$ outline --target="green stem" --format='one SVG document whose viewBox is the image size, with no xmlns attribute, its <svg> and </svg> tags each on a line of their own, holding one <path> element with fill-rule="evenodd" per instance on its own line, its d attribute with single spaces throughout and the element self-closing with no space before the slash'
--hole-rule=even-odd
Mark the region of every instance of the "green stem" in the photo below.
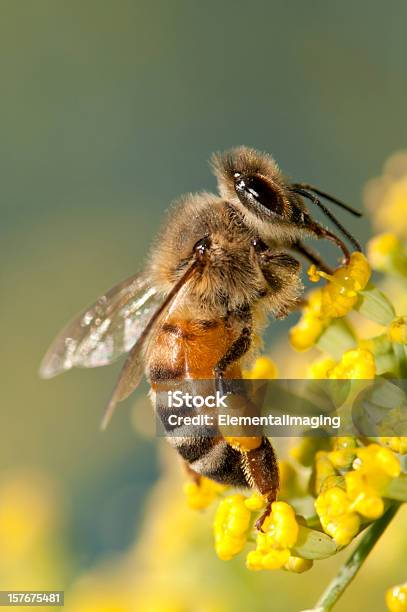
<svg viewBox="0 0 407 612">
<path fill-rule="evenodd" d="M 315 607 L 315 612 L 327 612 L 331 610 L 358 572 L 370 552 L 397 512 L 399 504 L 393 504 L 382 517 L 373 524 L 366 533 L 348 560 L 342 567 L 338 574 L 329 585 L 323 594 Z"/>
</svg>

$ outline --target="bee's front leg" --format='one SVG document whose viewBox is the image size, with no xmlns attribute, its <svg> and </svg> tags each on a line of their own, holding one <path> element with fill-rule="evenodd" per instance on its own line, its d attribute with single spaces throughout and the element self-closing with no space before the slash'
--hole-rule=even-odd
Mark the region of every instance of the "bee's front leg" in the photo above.
<svg viewBox="0 0 407 612">
<path fill-rule="evenodd" d="M 258 264 L 263 275 L 266 285 L 266 290 L 265 294 L 271 301 L 271 307 L 276 318 L 283 318 L 296 307 L 303 288 L 300 277 L 300 263 L 286 251 L 276 251 L 269 249 L 267 245 L 260 240 L 253 240 L 253 245 L 257 258 Z"/>
<path fill-rule="evenodd" d="M 299 253 L 309 261 L 316 266 L 321 270 L 329 274 L 333 274 L 333 269 L 322 259 L 320 255 L 300 240 L 298 240 L 292 244 L 290 248 L 295 251 Z"/>
</svg>

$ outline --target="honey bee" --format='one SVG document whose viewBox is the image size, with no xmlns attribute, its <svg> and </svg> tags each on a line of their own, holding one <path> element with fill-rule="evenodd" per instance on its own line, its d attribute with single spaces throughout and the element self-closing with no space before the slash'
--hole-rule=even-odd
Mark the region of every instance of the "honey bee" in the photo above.
<svg viewBox="0 0 407 612">
<path fill-rule="evenodd" d="M 331 268 L 302 241 L 308 237 L 333 241 L 341 250 L 345 261 L 349 260 L 350 252 L 340 237 L 313 219 L 305 204 L 304 198 L 320 208 L 357 250 L 361 250 L 358 243 L 319 199 L 327 199 L 356 215 L 361 214 L 333 197 L 307 184 L 292 183 L 284 177 L 272 157 L 249 148 L 241 147 L 212 157 L 212 166 L 218 182 L 219 194 L 203 193 L 185 195 L 173 206 L 162 231 L 151 251 L 144 273 L 130 277 L 114 287 L 63 329 L 51 346 L 42 362 L 40 374 L 47 379 L 75 366 L 96 367 L 111 363 L 124 353 L 128 354 L 103 419 L 105 427 L 117 403 L 125 399 L 136 389 L 144 372 L 154 394 L 163 382 L 213 379 L 217 381 L 242 378 L 242 370 L 252 360 L 268 316 L 283 318 L 300 303 L 303 290 L 299 262 L 291 252 L 295 252 L 327 271 Z M 205 476 L 218 482 L 235 486 L 254 488 L 267 497 L 268 505 L 257 525 L 260 529 L 278 492 L 279 478 L 276 456 L 270 441 L 264 436 L 250 439 L 249 445 L 231 443 L 220 434 L 215 436 L 177 436 L 169 438 L 196 479 Z"/>
</svg>

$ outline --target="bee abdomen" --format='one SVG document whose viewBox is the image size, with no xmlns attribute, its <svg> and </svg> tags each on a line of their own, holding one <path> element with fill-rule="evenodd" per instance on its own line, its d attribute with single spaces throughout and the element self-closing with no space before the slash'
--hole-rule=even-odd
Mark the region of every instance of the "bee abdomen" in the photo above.
<svg viewBox="0 0 407 612">
<path fill-rule="evenodd" d="M 222 438 L 186 437 L 181 437 L 177 438 L 168 438 L 170 442 L 177 450 L 183 459 L 188 463 L 192 470 L 198 474 L 202 475 L 222 484 L 241 487 L 248 487 L 249 484 L 244 471 L 242 463 L 242 456 L 240 452 L 229 445 Z"/>
<path fill-rule="evenodd" d="M 167 322 L 161 327 L 158 335 L 149 361 L 148 374 L 153 389 L 159 383 L 163 381 L 168 381 L 179 380 L 185 377 L 185 361 L 183 347 L 185 342 L 189 336 L 188 332 L 180 324 Z"/>
</svg>

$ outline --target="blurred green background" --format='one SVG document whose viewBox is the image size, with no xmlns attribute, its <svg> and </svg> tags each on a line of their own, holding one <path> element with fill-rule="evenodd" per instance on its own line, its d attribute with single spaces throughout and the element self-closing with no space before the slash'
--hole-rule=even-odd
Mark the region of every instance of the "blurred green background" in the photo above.
<svg viewBox="0 0 407 612">
<path fill-rule="evenodd" d="M 289 176 L 314 183 L 359 207 L 365 180 L 378 174 L 386 157 L 407 143 L 406 3 L 297 1 L 203 2 L 120 0 L 0 1 L 1 130 L 0 159 L 1 187 L 1 299 L 2 409 L 0 415 L 0 489 L 20 482 L 23 502 L 25 487 L 44 477 L 57 510 L 52 540 L 62 566 L 53 583 L 45 572 L 42 584 L 32 565 L 39 562 L 34 550 L 26 577 L 32 588 L 67 588 L 77 576 L 113 554 L 126 550 L 140 530 L 148 491 L 159 476 L 156 440 L 144 437 L 129 425 L 134 398 L 121 407 L 106 434 L 98 432 L 99 421 L 119 367 L 76 371 L 46 383 L 37 378 L 38 363 L 54 334 L 72 315 L 120 279 L 141 269 L 150 243 L 169 203 L 181 193 L 216 187 L 207 163 L 210 153 L 243 143 L 272 153 Z M 278 610 L 296 610 L 301 597 L 289 586 L 278 593 Z M 0 567 L 0 588 L 25 587 L 27 583 L 12 577 L 4 558 Z M 363 240 L 369 235 L 368 223 L 337 215 Z M 317 570 L 308 577 L 313 595 L 320 591 Z M 248 597 L 258 577 L 240 585 L 243 599 Z M 275 575 L 268 579 L 275 589 L 282 579 Z M 153 419 L 143 403 L 142 419 Z M 284 575 L 284 584 L 301 584 Z M 207 566 L 208 575 L 219 566 Z"/>
</svg>

